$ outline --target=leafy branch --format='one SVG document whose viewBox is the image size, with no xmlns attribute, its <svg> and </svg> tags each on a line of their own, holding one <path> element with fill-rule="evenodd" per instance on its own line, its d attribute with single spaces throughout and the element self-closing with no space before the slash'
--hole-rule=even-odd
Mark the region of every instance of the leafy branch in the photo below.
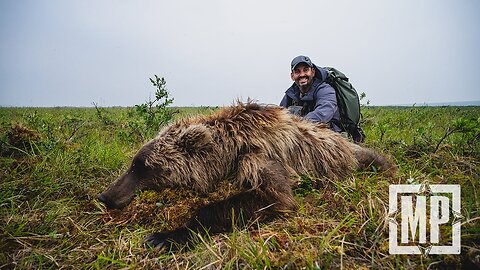
<svg viewBox="0 0 480 270">
<path fill-rule="evenodd" d="M 479 137 L 480 135 L 480 118 L 476 119 L 468 119 L 461 117 L 455 120 L 454 119 L 452 126 L 447 127 L 447 128 L 444 134 L 437 144 L 433 153 L 436 153 L 440 147 L 440 146 L 445 139 L 451 135 L 455 133 L 461 133 L 466 134 L 474 138 L 474 139 Z"/>
<path fill-rule="evenodd" d="M 134 110 L 128 113 L 131 119 L 128 123 L 128 125 L 132 130 L 135 133 L 140 137 L 142 141 L 147 137 L 154 135 L 158 131 L 161 126 L 163 126 L 172 120 L 177 111 L 167 107 L 173 103 L 174 98 L 170 98 L 166 85 L 166 80 L 162 77 L 154 76 L 154 78 L 149 78 L 153 86 L 156 87 L 155 96 L 154 100 L 149 99 L 146 103 L 135 105 Z"/>
</svg>

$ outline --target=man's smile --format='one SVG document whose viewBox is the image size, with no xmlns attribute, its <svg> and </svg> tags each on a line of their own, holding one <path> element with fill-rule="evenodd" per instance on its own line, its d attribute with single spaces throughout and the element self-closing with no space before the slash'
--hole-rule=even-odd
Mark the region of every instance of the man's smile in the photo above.
<svg viewBox="0 0 480 270">
<path fill-rule="evenodd" d="M 303 77 L 299 79 L 298 83 L 302 85 L 308 83 L 308 78 L 307 77 Z"/>
</svg>

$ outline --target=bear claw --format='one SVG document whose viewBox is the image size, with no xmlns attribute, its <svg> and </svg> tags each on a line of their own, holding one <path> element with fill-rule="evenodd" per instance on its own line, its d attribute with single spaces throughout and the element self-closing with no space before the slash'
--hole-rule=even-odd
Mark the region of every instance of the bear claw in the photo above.
<svg viewBox="0 0 480 270">
<path fill-rule="evenodd" d="M 170 232 L 160 232 L 158 233 L 154 233 L 147 236 L 144 240 L 147 246 L 160 249 L 165 247 L 167 251 L 173 251 L 177 249 L 178 245 L 177 241 L 174 240 L 174 233 Z"/>
<path fill-rule="evenodd" d="M 144 240 L 147 246 L 154 248 L 162 248 L 162 247 L 166 246 L 167 240 L 168 239 L 167 234 L 163 233 L 155 233 L 148 235 Z"/>
</svg>

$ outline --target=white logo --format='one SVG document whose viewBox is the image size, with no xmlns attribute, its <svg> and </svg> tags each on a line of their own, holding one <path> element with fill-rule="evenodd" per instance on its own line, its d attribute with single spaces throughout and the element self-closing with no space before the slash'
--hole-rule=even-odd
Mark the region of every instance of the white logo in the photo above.
<svg viewBox="0 0 480 270">
<path fill-rule="evenodd" d="M 431 185 L 426 183 L 422 184 L 400 185 L 389 185 L 389 250 L 390 254 L 460 254 L 461 223 L 460 204 L 460 185 Z M 441 229 L 446 224 L 451 224 L 451 235 L 448 227 Z M 398 232 L 401 234 L 399 242 Z M 427 238 L 427 229 L 429 229 L 429 233 Z M 426 208 L 429 203 L 430 207 Z M 441 234 L 442 231 L 446 235 Z M 400 231 L 398 227 L 400 224 Z"/>
</svg>

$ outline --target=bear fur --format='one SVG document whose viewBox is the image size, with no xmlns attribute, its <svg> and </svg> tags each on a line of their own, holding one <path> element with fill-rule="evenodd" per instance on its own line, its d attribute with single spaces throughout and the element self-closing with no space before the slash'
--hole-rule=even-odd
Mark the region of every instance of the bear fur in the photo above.
<svg viewBox="0 0 480 270">
<path fill-rule="evenodd" d="M 151 234 L 146 239 L 147 244 L 154 246 L 165 246 L 170 249 L 191 242 L 193 233 L 203 233 L 207 231 L 211 234 L 228 231 L 233 227 L 232 220 L 241 225 L 253 219 L 266 220 L 273 218 L 286 211 L 293 211 L 296 207 L 292 192 L 292 177 L 302 174 L 308 174 L 314 177 L 325 177 L 333 179 L 342 179 L 350 175 L 353 171 L 375 165 L 379 170 L 394 173 L 396 168 L 388 159 L 374 151 L 349 142 L 339 134 L 330 130 L 326 125 L 313 123 L 293 115 L 281 107 L 261 105 L 253 103 L 239 104 L 224 108 L 209 116 L 200 116 L 179 120 L 161 130 L 157 137 L 145 144 L 134 157 L 129 169 L 98 197 L 109 208 L 123 208 L 131 201 L 137 191 L 145 189 L 156 189 L 164 187 L 187 187 L 202 192 L 208 192 L 216 188 L 220 181 L 228 180 L 235 184 L 239 192 L 232 196 L 206 205 L 197 210 L 185 225 L 174 230 Z"/>
</svg>

